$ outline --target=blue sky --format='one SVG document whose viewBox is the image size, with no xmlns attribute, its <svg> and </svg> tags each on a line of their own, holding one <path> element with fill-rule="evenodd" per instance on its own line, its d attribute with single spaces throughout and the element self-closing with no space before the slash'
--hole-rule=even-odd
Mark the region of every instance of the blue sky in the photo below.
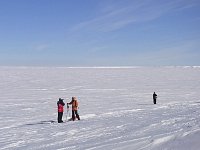
<svg viewBox="0 0 200 150">
<path fill-rule="evenodd" d="M 0 0 L 0 65 L 16 65 L 47 66 L 156 66 L 187 65 L 200 65 L 200 0 L 104 0 L 15 0 Z"/>
</svg>

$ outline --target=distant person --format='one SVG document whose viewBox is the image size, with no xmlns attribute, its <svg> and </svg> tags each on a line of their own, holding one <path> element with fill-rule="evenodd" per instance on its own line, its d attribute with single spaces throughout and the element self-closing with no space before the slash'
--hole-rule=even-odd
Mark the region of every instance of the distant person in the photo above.
<svg viewBox="0 0 200 150">
<path fill-rule="evenodd" d="M 76 97 L 72 97 L 72 101 L 69 103 L 66 104 L 72 105 L 72 120 L 75 121 L 76 117 L 79 121 L 80 119 L 78 112 L 78 102 Z"/>
<path fill-rule="evenodd" d="M 157 96 L 157 95 L 154 91 L 153 96 L 153 103 L 156 104 Z"/>
<path fill-rule="evenodd" d="M 64 110 L 64 108 L 65 102 L 64 104 L 63 99 L 59 98 L 59 101 L 57 102 L 58 110 L 58 123 L 62 123 L 63 122 L 62 118 Z"/>
</svg>

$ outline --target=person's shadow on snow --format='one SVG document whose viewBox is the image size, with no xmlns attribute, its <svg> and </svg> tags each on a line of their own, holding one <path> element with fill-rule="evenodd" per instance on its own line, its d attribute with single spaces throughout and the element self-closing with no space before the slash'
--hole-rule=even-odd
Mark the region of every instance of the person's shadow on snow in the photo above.
<svg viewBox="0 0 200 150">
<path fill-rule="evenodd" d="M 28 123 L 24 125 L 30 125 L 28 126 L 34 125 L 47 124 L 55 123 L 57 121 L 49 120 L 44 120 L 46 121 L 41 121 L 33 123 Z"/>
</svg>

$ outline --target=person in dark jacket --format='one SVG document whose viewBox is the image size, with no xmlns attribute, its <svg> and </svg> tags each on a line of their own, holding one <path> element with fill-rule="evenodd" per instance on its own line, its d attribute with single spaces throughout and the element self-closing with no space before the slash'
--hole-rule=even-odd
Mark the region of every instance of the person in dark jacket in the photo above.
<svg viewBox="0 0 200 150">
<path fill-rule="evenodd" d="M 78 102 L 76 97 L 72 97 L 72 101 L 69 103 L 66 104 L 71 105 L 72 105 L 72 120 L 75 121 L 76 117 L 79 121 L 80 119 L 78 112 Z"/>
<path fill-rule="evenodd" d="M 156 104 L 157 96 L 157 95 L 154 91 L 153 96 L 153 103 Z"/>
<path fill-rule="evenodd" d="M 63 99 L 59 98 L 59 101 L 57 102 L 58 110 L 58 123 L 62 123 L 63 122 L 62 118 L 64 110 L 64 108 L 65 102 L 64 104 Z"/>
</svg>

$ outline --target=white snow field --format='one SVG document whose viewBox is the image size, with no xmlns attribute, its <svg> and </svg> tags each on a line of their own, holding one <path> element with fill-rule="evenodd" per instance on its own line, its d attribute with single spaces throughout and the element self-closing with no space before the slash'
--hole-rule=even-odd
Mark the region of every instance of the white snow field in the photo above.
<svg viewBox="0 0 200 150">
<path fill-rule="evenodd" d="M 0 150 L 102 150 L 200 150 L 200 66 L 192 67 L 126 67 L 122 68 L 118 67 L 81 68 L 49 67 L 0 67 Z M 59 97 L 64 98 L 64 102 L 70 102 L 72 96 L 76 96 L 79 101 L 79 107 L 80 121 L 70 121 L 59 124 L 57 122 L 57 101 Z M 152 95 L 154 91 L 158 94 L 157 104 L 153 105 Z M 63 118 L 64 122 L 66 119 L 66 106 Z"/>
</svg>

